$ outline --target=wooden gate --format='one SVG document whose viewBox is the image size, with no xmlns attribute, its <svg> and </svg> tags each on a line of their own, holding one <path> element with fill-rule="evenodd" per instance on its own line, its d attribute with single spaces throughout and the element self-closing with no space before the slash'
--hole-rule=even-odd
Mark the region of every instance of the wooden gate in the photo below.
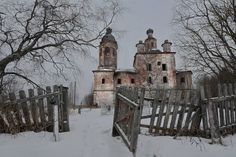
<svg viewBox="0 0 236 157">
<path fill-rule="evenodd" d="M 122 88 L 119 88 L 116 95 L 115 111 L 114 115 L 113 128 L 112 136 L 121 136 L 123 140 L 131 152 L 135 153 L 137 145 L 139 131 L 139 127 L 142 110 L 142 106 L 144 94 L 144 90 L 138 90 L 138 88 L 120 87 Z"/>
<path fill-rule="evenodd" d="M 37 97 L 33 89 L 28 89 L 28 97 L 26 96 L 26 92 L 23 90 L 19 91 L 19 99 L 14 93 L 10 93 L 9 96 L 0 96 L 0 133 L 9 133 L 14 134 L 19 132 L 28 131 L 36 131 L 36 132 L 44 130 L 47 131 L 53 131 L 53 105 L 58 105 L 58 113 L 59 127 L 59 131 L 63 132 L 65 131 L 69 131 L 69 123 L 67 107 L 68 103 L 68 93 L 66 87 L 58 86 L 54 86 L 52 91 L 50 87 L 46 87 L 46 90 L 38 88 L 37 91 Z"/>
</svg>

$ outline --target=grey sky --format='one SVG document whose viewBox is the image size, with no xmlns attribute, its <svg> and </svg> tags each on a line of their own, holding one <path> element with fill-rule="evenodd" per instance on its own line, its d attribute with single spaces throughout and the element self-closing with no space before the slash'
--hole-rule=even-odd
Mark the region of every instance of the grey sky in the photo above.
<svg viewBox="0 0 236 157">
<path fill-rule="evenodd" d="M 123 31 L 125 32 L 118 35 L 114 34 L 118 43 L 118 68 L 125 69 L 132 68 L 133 58 L 136 52 L 136 43 L 140 40 L 144 40 L 146 37 L 146 30 L 151 27 L 154 31 L 154 35 L 157 39 L 158 49 L 162 49 L 161 45 L 165 39 L 168 39 L 174 43 L 173 38 L 174 34 L 176 34 L 172 30 L 171 23 L 173 16 L 175 8 L 176 2 L 178 0 L 120 0 L 122 7 L 126 7 L 124 11 L 115 22 L 111 26 L 114 31 Z M 70 82 L 77 81 L 77 91 L 80 93 L 77 93 L 77 104 L 79 104 L 85 94 L 89 93 L 91 89 L 93 81 L 93 75 L 92 70 L 97 69 L 98 63 L 98 50 L 93 49 L 91 53 L 96 60 L 92 59 L 86 59 L 82 58 L 78 59 L 78 64 L 80 68 L 82 73 L 76 78 L 72 77 L 73 74 L 68 73 L 68 80 L 64 80 L 59 78 L 55 79 L 46 80 L 46 78 L 43 79 L 39 78 L 39 83 L 44 85 L 57 84 L 61 83 L 68 86 Z M 14 1 L 29 1 L 27 0 L 0 0 L 5 2 Z"/>
<path fill-rule="evenodd" d="M 173 16 L 176 3 L 177 0 L 121 0 L 123 6 L 126 8 L 122 15 L 120 16 L 112 26 L 113 30 L 124 31 L 120 36 L 115 36 L 118 43 L 118 68 L 132 68 L 133 58 L 136 52 L 136 48 L 135 46 L 138 41 L 146 39 L 146 29 L 150 28 L 154 29 L 154 34 L 157 39 L 158 49 L 162 49 L 161 45 L 165 39 L 168 39 L 174 43 L 173 39 L 174 35 L 171 24 Z M 79 93 L 80 101 L 84 94 L 88 92 L 92 88 L 93 75 L 92 70 L 96 69 L 99 63 L 95 63 L 88 62 L 86 68 L 82 69 L 83 74 L 80 78 L 80 84 L 78 88 L 84 90 Z M 98 58 L 98 50 L 93 50 L 92 55 L 96 58 Z"/>
</svg>

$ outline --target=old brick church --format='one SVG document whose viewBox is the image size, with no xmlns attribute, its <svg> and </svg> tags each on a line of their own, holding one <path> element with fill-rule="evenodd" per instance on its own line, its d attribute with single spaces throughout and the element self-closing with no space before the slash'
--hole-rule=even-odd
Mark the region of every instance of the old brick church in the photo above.
<svg viewBox="0 0 236 157">
<path fill-rule="evenodd" d="M 108 28 L 100 43 L 99 52 L 99 62 L 98 69 L 93 71 L 94 75 L 93 93 L 94 99 L 94 104 L 98 104 L 100 106 L 106 104 L 110 105 L 114 104 L 116 88 L 120 86 L 134 86 L 150 88 L 191 88 L 192 84 L 192 71 L 177 71 L 175 61 L 175 52 L 171 52 L 171 47 L 172 43 L 167 40 L 166 39 L 162 45 L 163 51 L 157 49 L 157 41 L 153 34 L 153 30 L 148 28 L 147 33 L 147 38 L 144 42 L 140 40 L 136 45 L 137 51 L 134 57 L 133 65 L 133 69 L 127 70 L 123 70 L 117 69 L 117 52 L 118 46 L 117 42 L 115 38 L 112 34 L 112 29 Z"/>
</svg>

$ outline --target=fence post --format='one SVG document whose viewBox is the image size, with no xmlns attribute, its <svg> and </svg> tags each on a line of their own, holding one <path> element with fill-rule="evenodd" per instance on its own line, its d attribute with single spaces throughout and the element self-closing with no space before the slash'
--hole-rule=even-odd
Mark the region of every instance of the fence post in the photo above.
<svg viewBox="0 0 236 157">
<path fill-rule="evenodd" d="M 203 127 L 206 137 L 208 136 L 208 129 L 209 129 L 208 127 L 207 118 L 206 103 L 207 99 L 206 101 L 205 91 L 203 86 L 201 86 L 200 89 L 200 93 L 201 101 L 200 105 L 201 109 L 201 115 L 203 122 Z"/>
<path fill-rule="evenodd" d="M 48 116 L 48 125 L 49 123 L 48 131 L 53 131 L 52 124 L 53 126 L 53 107 L 51 103 L 50 102 L 50 98 L 52 97 L 47 97 L 47 102 Z M 48 86 L 46 88 L 46 93 L 49 94 L 51 93 L 51 88 L 52 87 Z"/>
<path fill-rule="evenodd" d="M 59 141 L 59 126 L 58 113 L 59 97 L 56 95 L 54 95 L 50 102 L 53 107 L 53 135 L 55 139 L 55 141 Z M 57 87 L 53 86 L 55 87 L 54 89 Z"/>
<path fill-rule="evenodd" d="M 62 101 L 63 99 L 62 106 L 62 115 L 63 127 L 63 131 L 66 132 L 70 131 L 69 125 L 69 121 L 68 106 L 68 87 L 65 87 L 61 86 L 62 90 Z"/>
<path fill-rule="evenodd" d="M 219 131 L 218 121 L 216 117 L 218 113 L 216 112 L 215 103 L 213 103 L 213 101 L 209 98 L 211 98 L 211 94 L 210 87 L 208 86 L 206 86 L 206 91 L 208 102 L 207 106 L 209 118 L 210 130 L 212 142 L 212 144 L 217 143 L 222 144 L 222 143 Z"/>
</svg>

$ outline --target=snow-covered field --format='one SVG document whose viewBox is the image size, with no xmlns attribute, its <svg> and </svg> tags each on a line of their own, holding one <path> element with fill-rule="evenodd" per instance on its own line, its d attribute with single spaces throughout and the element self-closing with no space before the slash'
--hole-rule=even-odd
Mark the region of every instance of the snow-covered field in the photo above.
<svg viewBox="0 0 236 157">
<path fill-rule="evenodd" d="M 52 133 L 44 132 L 37 133 L 31 132 L 27 132 L 15 135 L 0 134 L 0 157 L 132 157 L 132 154 L 125 145 L 120 137 L 111 137 L 113 115 L 101 115 L 100 109 L 87 110 L 82 110 L 82 114 L 80 116 L 75 112 L 70 114 L 70 123 L 71 131 L 66 133 L 60 133 L 60 142 L 54 142 Z M 201 139 L 201 141 L 197 138 L 182 137 L 175 141 L 172 137 L 167 136 L 155 137 L 143 135 L 140 135 L 138 144 L 137 157 L 190 157 L 236 157 L 236 135 L 228 137 L 224 139 L 225 146 L 208 144 L 209 140 Z"/>
</svg>

